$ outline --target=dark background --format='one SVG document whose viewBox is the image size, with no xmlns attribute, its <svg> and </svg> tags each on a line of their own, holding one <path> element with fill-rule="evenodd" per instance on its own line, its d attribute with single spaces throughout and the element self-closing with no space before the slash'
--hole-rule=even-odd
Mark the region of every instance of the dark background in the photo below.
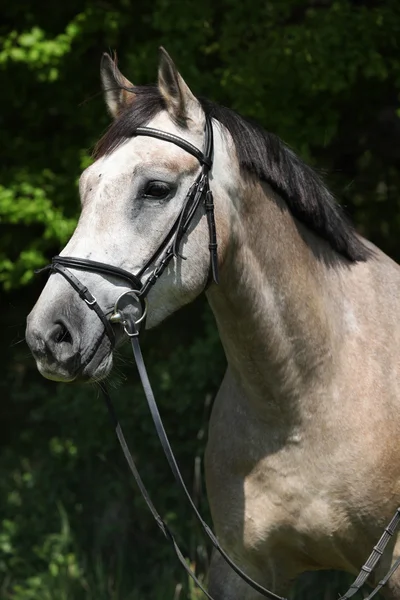
<svg viewBox="0 0 400 600">
<path fill-rule="evenodd" d="M 323 174 L 360 231 L 399 261 L 400 208 L 399 201 L 400 130 L 399 107 L 400 71 L 400 1 L 299 0 L 204 0 L 195 3 L 178 0 L 69 0 L 65 2 L 14 0 L 2 6 L 0 61 L 0 239 L 1 323 L 0 371 L 0 598 L 18 600 L 133 600 L 202 597 L 190 586 L 151 518 L 130 479 L 103 406 L 94 387 L 56 384 L 41 379 L 24 341 L 25 319 L 41 290 L 43 278 L 33 278 L 33 270 L 59 251 L 71 234 L 79 209 L 77 179 L 82 169 L 89 164 L 92 147 L 109 122 L 100 91 L 99 64 L 102 51 L 117 49 L 122 72 L 136 84 L 155 82 L 159 44 L 166 47 L 194 92 L 211 98 L 263 123 Z M 210 403 L 224 371 L 224 359 L 212 318 L 203 298 L 146 336 L 145 354 L 156 393 L 183 472 L 204 512 L 208 514 L 204 490 L 196 470 L 204 447 Z M 207 571 L 207 549 L 183 499 L 173 483 L 155 437 L 128 353 L 120 354 L 114 378 L 114 396 L 142 475 L 171 526 L 182 536 L 187 557 L 201 576 Z M 346 582 L 339 573 L 305 576 L 296 589 L 296 598 L 335 598 Z"/>
</svg>

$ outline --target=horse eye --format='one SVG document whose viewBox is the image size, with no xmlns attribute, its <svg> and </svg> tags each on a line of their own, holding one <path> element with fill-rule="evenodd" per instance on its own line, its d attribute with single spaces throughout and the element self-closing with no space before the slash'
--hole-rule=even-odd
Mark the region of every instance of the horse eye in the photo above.
<svg viewBox="0 0 400 600">
<path fill-rule="evenodd" d="M 165 198 L 169 195 L 170 191 L 169 185 L 163 182 L 157 181 L 152 181 L 147 184 L 144 190 L 144 196 L 150 198 L 154 198 L 161 199 Z"/>
</svg>

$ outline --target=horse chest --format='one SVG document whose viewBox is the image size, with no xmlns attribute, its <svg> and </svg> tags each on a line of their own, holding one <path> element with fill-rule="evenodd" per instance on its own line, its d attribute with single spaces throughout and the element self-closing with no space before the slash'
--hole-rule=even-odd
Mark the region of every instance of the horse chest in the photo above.
<svg viewBox="0 0 400 600">
<path fill-rule="evenodd" d="M 245 430 L 249 426 L 242 422 L 242 435 L 234 435 L 230 419 L 224 419 L 225 428 L 220 427 L 221 423 L 218 408 L 213 417 L 217 422 L 211 421 L 209 441 L 206 454 L 206 475 L 208 495 L 215 527 L 220 538 L 234 553 L 239 554 L 258 549 L 275 537 L 278 531 L 299 523 L 299 504 L 307 504 L 310 493 L 306 491 L 310 486 L 303 484 L 308 472 L 300 464 L 297 450 L 293 452 L 290 447 L 280 448 L 277 439 L 272 439 L 253 429 L 251 434 Z"/>
<path fill-rule="evenodd" d="M 271 454 L 266 453 L 253 464 L 252 468 L 248 469 L 255 452 L 237 441 L 211 438 L 207 453 L 206 473 L 208 494 L 215 530 L 224 548 L 237 560 L 244 564 L 265 565 L 270 556 L 291 555 L 296 564 L 306 564 L 308 568 L 320 567 L 320 557 L 328 560 L 338 568 L 349 567 L 343 555 L 340 538 L 345 539 L 348 534 L 349 521 L 343 507 L 331 496 L 322 481 L 318 487 L 315 482 L 315 475 L 306 460 L 303 465 L 288 448 Z M 336 535 L 337 545 L 332 545 L 333 535 Z"/>
<path fill-rule="evenodd" d="M 286 551 L 289 547 L 300 559 L 309 561 L 310 556 L 315 555 L 313 564 L 317 564 L 319 553 L 329 558 L 331 551 L 336 555 L 331 558 L 338 568 L 348 565 L 342 562 L 342 552 L 340 538 L 346 546 L 346 540 L 353 537 L 348 516 L 348 505 L 345 486 L 327 468 L 326 456 L 309 445 L 309 436 L 294 430 L 290 436 L 280 435 L 278 430 L 269 430 L 265 423 L 258 423 L 241 409 L 232 405 L 232 396 L 220 394 L 216 401 L 210 423 L 209 440 L 206 453 L 206 471 L 207 491 L 216 533 L 224 547 L 236 558 L 246 562 L 251 556 L 256 561 L 262 560 L 273 552 Z M 333 535 L 340 544 L 335 548 L 331 547 Z"/>
</svg>

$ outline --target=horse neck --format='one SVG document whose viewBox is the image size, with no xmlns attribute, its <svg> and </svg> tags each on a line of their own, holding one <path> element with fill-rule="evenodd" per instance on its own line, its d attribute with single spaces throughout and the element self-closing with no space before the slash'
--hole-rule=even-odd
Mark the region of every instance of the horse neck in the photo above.
<svg viewBox="0 0 400 600">
<path fill-rule="evenodd" d="M 257 183 L 247 188 L 241 199 L 239 211 L 231 215 L 231 228 L 228 246 L 221 269 L 219 286 L 212 286 L 207 295 L 216 319 L 229 367 L 239 388 L 257 410 L 267 410 L 269 419 L 275 413 L 280 419 L 285 409 L 293 420 L 298 411 L 294 410 L 316 382 L 329 378 L 335 329 L 329 305 L 329 280 L 327 263 L 331 252 L 326 243 L 304 230 L 293 218 L 282 201 L 265 184 Z"/>
</svg>

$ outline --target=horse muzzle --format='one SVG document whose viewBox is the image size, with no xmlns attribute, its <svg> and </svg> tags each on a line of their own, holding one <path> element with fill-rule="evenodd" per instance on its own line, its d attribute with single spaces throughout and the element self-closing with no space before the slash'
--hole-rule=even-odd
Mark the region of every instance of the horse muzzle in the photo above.
<svg viewBox="0 0 400 600">
<path fill-rule="evenodd" d="M 49 379 L 60 381 L 71 381 L 75 379 L 81 367 L 80 337 L 79 333 L 73 325 L 64 318 L 61 318 L 56 321 L 40 325 L 36 324 L 31 312 L 27 322 L 26 340 L 31 351 L 36 361 L 38 369 L 42 375 Z"/>
<path fill-rule="evenodd" d="M 103 328 L 96 329 L 96 335 L 93 339 L 93 325 L 86 333 L 82 328 L 82 324 L 77 321 L 76 325 L 64 316 L 46 320 L 38 319 L 34 310 L 27 318 L 26 341 L 36 361 L 37 367 L 42 376 L 53 381 L 71 382 L 77 380 L 83 381 L 100 380 L 109 374 L 112 366 L 112 348 Z"/>
</svg>

